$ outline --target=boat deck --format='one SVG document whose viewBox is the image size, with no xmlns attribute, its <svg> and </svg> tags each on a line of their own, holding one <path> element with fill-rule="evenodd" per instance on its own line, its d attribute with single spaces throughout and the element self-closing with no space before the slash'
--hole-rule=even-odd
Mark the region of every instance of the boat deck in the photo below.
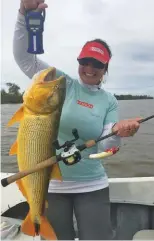
<svg viewBox="0 0 154 241">
<path fill-rule="evenodd" d="M 115 235 L 113 240 L 143 240 L 143 237 L 146 237 L 146 240 L 150 239 L 154 240 L 154 181 L 154 177 L 142 177 L 140 178 L 110 178 L 109 181 L 110 192 L 111 208 L 111 216 L 112 224 Z M 14 183 L 4 188 L 3 186 L 1 189 L 2 199 L 1 212 L 1 216 L 2 220 L 9 218 L 15 223 L 21 223 L 25 217 L 27 213 L 27 205 L 26 201 L 17 187 Z M 34 239 L 23 234 L 19 233 L 17 238 L 14 239 L 18 240 L 34 240 Z M 11 175 L 6 173 L 1 173 L 1 179 Z M 77 227 L 75 217 L 74 220 L 74 225 L 77 233 Z M 40 240 L 40 238 L 36 236 L 35 240 Z M 147 232 L 143 232 L 144 229 Z M 138 233 L 138 231 L 142 231 Z"/>
</svg>

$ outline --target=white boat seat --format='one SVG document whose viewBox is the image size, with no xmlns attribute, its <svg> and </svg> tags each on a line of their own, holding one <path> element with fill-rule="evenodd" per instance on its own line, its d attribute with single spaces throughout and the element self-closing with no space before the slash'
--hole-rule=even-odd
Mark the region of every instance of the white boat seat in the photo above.
<svg viewBox="0 0 154 241">
<path fill-rule="evenodd" d="M 133 240 L 154 240 L 154 230 L 143 230 L 139 231 L 133 236 Z"/>
</svg>

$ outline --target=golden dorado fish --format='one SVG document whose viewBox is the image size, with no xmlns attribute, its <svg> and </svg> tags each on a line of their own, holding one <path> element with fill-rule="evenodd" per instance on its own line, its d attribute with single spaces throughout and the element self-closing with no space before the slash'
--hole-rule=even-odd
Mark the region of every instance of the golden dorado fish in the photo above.
<svg viewBox="0 0 154 241">
<path fill-rule="evenodd" d="M 12 146 L 10 150 L 10 155 L 17 154 L 18 166 L 20 171 L 33 168 L 39 163 L 51 157 L 56 155 L 56 151 L 53 145 L 52 146 L 53 141 L 57 139 L 61 114 L 66 92 L 66 79 L 62 76 L 56 79 L 56 68 L 49 68 L 41 72 L 33 77 L 33 82 L 30 88 L 25 93 L 23 97 L 23 103 L 21 107 L 14 115 L 7 125 L 9 126 L 16 122 L 19 122 L 19 126 L 17 140 Z M 21 231 L 26 234 L 32 236 L 39 235 L 48 240 L 53 240 L 57 239 L 56 234 L 44 215 L 46 200 L 45 200 L 48 189 L 49 181 L 52 178 L 62 179 L 58 164 L 55 164 L 53 167 L 45 168 L 24 178 L 17 182 L 20 190 L 27 200 L 29 207 L 29 212 L 22 224 Z"/>
</svg>

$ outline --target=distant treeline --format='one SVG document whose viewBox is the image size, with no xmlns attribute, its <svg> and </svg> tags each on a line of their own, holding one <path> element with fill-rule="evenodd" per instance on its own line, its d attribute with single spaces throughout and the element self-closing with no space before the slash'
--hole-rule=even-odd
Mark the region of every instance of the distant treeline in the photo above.
<svg viewBox="0 0 154 241">
<path fill-rule="evenodd" d="M 115 96 L 117 100 L 133 100 L 148 99 L 154 99 L 154 97 L 149 96 L 145 95 L 129 95 L 131 94 L 125 95 L 118 95 L 114 94 L 114 96 Z"/>
<path fill-rule="evenodd" d="M 23 102 L 22 95 L 23 97 L 23 93 L 20 93 L 20 87 L 17 85 L 13 83 L 6 83 L 6 85 L 8 88 L 8 92 L 6 92 L 3 88 L 1 91 L 1 104 L 5 104 L 14 103 L 14 104 L 21 103 Z"/>
<path fill-rule="evenodd" d="M 13 83 L 6 83 L 7 88 L 8 86 L 8 91 L 6 92 L 3 88 L 1 91 L 1 104 L 7 104 L 11 103 L 9 104 L 16 103 L 22 103 L 23 101 L 23 93 L 25 92 L 21 93 L 20 92 L 20 87 L 17 85 Z M 118 95 L 114 94 L 114 96 L 115 96 L 117 100 L 131 100 L 148 99 L 154 99 L 153 97 L 145 95 Z"/>
</svg>

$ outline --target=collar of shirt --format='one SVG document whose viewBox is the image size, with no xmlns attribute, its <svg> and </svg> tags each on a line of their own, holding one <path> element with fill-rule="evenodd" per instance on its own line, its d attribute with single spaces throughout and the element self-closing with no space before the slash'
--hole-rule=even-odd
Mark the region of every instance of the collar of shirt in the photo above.
<svg viewBox="0 0 154 241">
<path fill-rule="evenodd" d="M 84 84 L 82 80 L 79 78 L 78 80 L 79 84 L 83 85 L 82 86 L 87 88 L 92 91 L 99 91 L 100 90 L 102 86 L 102 82 L 98 85 L 92 85 Z"/>
</svg>

